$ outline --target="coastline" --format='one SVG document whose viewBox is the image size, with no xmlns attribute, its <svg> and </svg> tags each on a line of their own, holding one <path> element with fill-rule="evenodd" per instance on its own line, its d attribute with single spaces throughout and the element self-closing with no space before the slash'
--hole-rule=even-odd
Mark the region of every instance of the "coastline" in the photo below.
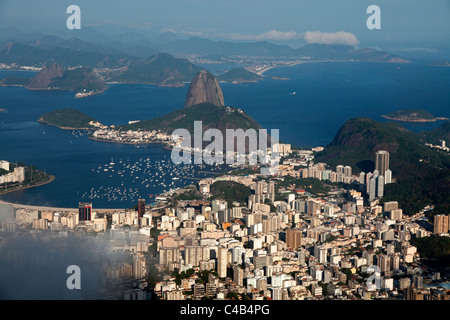
<svg viewBox="0 0 450 320">
<path fill-rule="evenodd" d="M 51 126 L 56 127 L 63 130 L 94 130 L 95 128 L 96 127 L 90 128 L 80 128 L 64 127 L 53 124 L 46 121 L 41 118 L 37 120 L 39 123 Z"/>
<path fill-rule="evenodd" d="M 95 138 L 91 136 L 89 136 L 88 139 L 95 141 L 102 142 L 119 144 L 138 145 L 156 144 L 160 144 L 165 145 L 164 142 L 160 141 L 154 141 L 136 142 L 127 142 L 111 140 L 101 139 Z"/>
<path fill-rule="evenodd" d="M 77 212 L 79 208 L 67 208 L 53 207 L 47 206 L 27 205 L 21 204 L 8 202 L 0 199 L 0 204 L 8 205 L 12 206 L 16 209 L 26 209 L 30 210 L 47 211 L 59 211 L 68 212 L 73 211 Z M 95 209 L 96 212 L 103 213 L 112 213 L 117 211 L 118 210 L 125 210 L 125 208 L 120 208 L 118 209 Z"/>
<path fill-rule="evenodd" d="M 49 179 L 48 179 L 44 181 L 37 184 L 24 186 L 19 187 L 11 189 L 11 190 L 4 191 L 0 191 L 0 196 L 3 195 L 14 192 L 40 186 L 48 184 L 54 181 L 56 177 L 50 174 Z"/>
<path fill-rule="evenodd" d="M 443 117 L 436 117 L 432 119 L 416 119 L 418 120 L 408 119 L 394 118 L 386 116 L 387 115 L 382 115 L 383 118 L 390 120 L 405 122 L 410 122 L 423 123 L 441 121 L 445 121 L 449 120 L 449 118 Z"/>
</svg>

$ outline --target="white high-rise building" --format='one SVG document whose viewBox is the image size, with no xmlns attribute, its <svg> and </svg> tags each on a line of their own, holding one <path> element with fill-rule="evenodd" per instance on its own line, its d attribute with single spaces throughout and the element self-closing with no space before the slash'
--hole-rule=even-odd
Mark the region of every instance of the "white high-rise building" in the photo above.
<svg viewBox="0 0 450 320">
<path fill-rule="evenodd" d="M 389 168 L 387 171 L 386 169 L 385 176 L 385 184 L 393 183 L 392 182 L 392 172 Z"/>
<path fill-rule="evenodd" d="M 375 177 L 375 178 L 379 176 L 380 174 L 379 170 L 375 169 L 373 172 L 373 177 Z"/>
<path fill-rule="evenodd" d="M 327 248 L 320 246 L 315 246 L 314 249 L 314 256 L 318 261 L 320 263 L 326 263 L 327 261 Z"/>
<path fill-rule="evenodd" d="M 373 173 L 370 172 L 366 174 L 365 180 L 366 182 L 365 181 L 366 187 L 366 193 L 369 194 L 370 188 L 370 180 L 373 176 Z"/>
<path fill-rule="evenodd" d="M 359 176 L 359 182 L 360 184 L 364 184 L 365 182 L 365 172 L 361 172 Z"/>
<path fill-rule="evenodd" d="M 291 210 L 294 209 L 295 194 L 289 194 L 288 197 L 288 203 L 290 207 Z"/>
<path fill-rule="evenodd" d="M 352 173 L 352 169 L 351 166 L 345 166 L 343 171 L 344 177 L 351 177 Z"/>
<path fill-rule="evenodd" d="M 242 247 L 234 247 L 231 249 L 232 255 L 232 263 L 235 264 L 242 264 L 242 258 L 244 250 Z"/>
</svg>

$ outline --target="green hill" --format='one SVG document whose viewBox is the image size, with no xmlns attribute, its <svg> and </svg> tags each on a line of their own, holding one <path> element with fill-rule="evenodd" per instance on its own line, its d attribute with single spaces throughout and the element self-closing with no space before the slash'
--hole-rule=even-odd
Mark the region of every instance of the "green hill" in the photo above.
<svg viewBox="0 0 450 320">
<path fill-rule="evenodd" d="M 161 132 L 170 133 L 177 129 L 186 129 L 190 132 L 193 142 L 194 136 L 194 121 L 202 121 L 202 133 L 211 128 L 220 130 L 223 136 L 223 145 L 225 151 L 226 143 L 226 129 L 241 129 L 245 131 L 248 129 L 253 129 L 257 130 L 261 128 L 259 124 L 242 110 L 238 108 L 222 106 L 218 106 L 208 103 L 203 103 L 186 108 L 179 109 L 164 116 L 127 125 L 120 126 L 120 130 L 160 130 Z M 204 142 L 202 147 L 206 147 L 211 142 Z M 248 151 L 248 141 L 244 150 Z"/>
<path fill-rule="evenodd" d="M 229 204 L 230 209 L 234 200 L 242 204 L 246 204 L 250 195 L 253 193 L 250 188 L 240 183 L 232 181 L 217 181 L 212 184 L 210 189 L 210 193 L 212 194 L 211 200 L 214 199 L 221 199 L 227 201 Z"/>
<path fill-rule="evenodd" d="M 261 80 L 263 77 L 259 75 L 249 71 L 243 68 L 236 68 L 229 70 L 222 74 L 216 77 L 218 81 L 223 81 L 231 83 L 235 83 L 254 82 Z"/>
<path fill-rule="evenodd" d="M 411 244 L 416 246 L 421 258 L 430 259 L 433 265 L 449 266 L 450 260 L 450 238 L 443 236 L 431 235 L 430 237 L 416 238 L 411 239 Z"/>
<path fill-rule="evenodd" d="M 450 158 L 446 155 L 440 153 L 425 146 L 421 135 L 410 131 L 396 123 L 381 123 L 365 118 L 355 118 L 347 121 L 340 129 L 330 145 L 317 155 L 315 159 L 318 162 L 325 162 L 333 167 L 339 164 L 350 165 L 356 175 L 359 171 L 370 172 L 374 170 L 375 154 L 377 150 L 387 150 L 390 154 L 390 168 L 396 183 L 386 185 L 384 200 L 398 200 L 400 205 L 407 214 L 416 213 L 429 203 L 437 206 L 436 212 L 450 209 Z"/>
<path fill-rule="evenodd" d="M 39 122 L 58 127 L 64 129 L 89 129 L 96 128 L 88 123 L 91 121 L 96 121 L 94 118 L 90 117 L 79 111 L 71 108 L 63 108 L 45 114 L 40 117 Z"/>
<path fill-rule="evenodd" d="M 225 129 L 236 129 L 240 128 L 244 130 L 251 128 L 259 129 L 260 127 L 258 123 L 240 109 L 231 107 L 221 107 L 208 103 L 204 103 L 185 108 L 176 110 L 164 116 L 127 125 L 121 126 L 121 130 L 159 130 L 169 133 L 176 129 L 183 128 L 188 130 L 192 135 L 194 128 L 194 121 L 202 121 L 204 131 L 210 128 L 216 128 L 224 132 Z"/>
</svg>

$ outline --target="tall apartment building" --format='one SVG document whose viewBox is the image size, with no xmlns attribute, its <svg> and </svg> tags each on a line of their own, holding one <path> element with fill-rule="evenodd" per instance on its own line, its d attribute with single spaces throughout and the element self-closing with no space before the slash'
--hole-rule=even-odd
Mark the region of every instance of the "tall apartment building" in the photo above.
<svg viewBox="0 0 450 320">
<path fill-rule="evenodd" d="M 314 256 L 318 261 L 320 263 L 326 263 L 327 261 L 327 257 L 328 253 L 326 248 L 321 246 L 315 246 L 314 249 Z"/>
<path fill-rule="evenodd" d="M 296 249 L 296 248 L 301 247 L 302 241 L 302 231 L 298 229 L 287 229 L 286 234 L 286 243 L 288 247 Z"/>
<path fill-rule="evenodd" d="M 233 267 L 233 280 L 237 285 L 242 286 L 243 286 L 244 272 L 244 271 L 240 266 L 236 265 L 234 266 Z"/>
<path fill-rule="evenodd" d="M 444 215 L 440 214 L 442 215 L 435 215 L 434 218 L 434 234 L 448 233 L 449 231 L 449 217 L 448 215 Z"/>
<path fill-rule="evenodd" d="M 375 163 L 375 169 L 378 170 L 379 174 L 380 175 L 385 176 L 385 172 L 389 169 L 389 152 L 388 152 L 384 150 L 380 150 L 376 152 Z"/>
<path fill-rule="evenodd" d="M 351 166 L 345 166 L 343 170 L 344 177 L 351 177 L 352 173 L 352 169 Z"/>
<path fill-rule="evenodd" d="M 140 254 L 134 254 L 133 259 L 133 264 L 132 268 L 133 276 L 136 279 L 141 279 L 145 277 L 146 273 L 146 260 L 144 255 Z"/>
<path fill-rule="evenodd" d="M 187 265 L 189 264 L 193 266 L 199 266 L 201 260 L 206 260 L 210 257 L 208 257 L 207 247 L 199 246 L 185 246 L 185 264 Z"/>
<path fill-rule="evenodd" d="M 79 222 L 86 221 L 90 221 L 92 217 L 92 203 L 88 203 L 80 202 L 79 205 Z"/>
<path fill-rule="evenodd" d="M 167 265 L 170 263 L 178 263 L 180 258 L 180 249 L 178 248 L 163 248 L 163 247 L 159 249 L 159 264 L 163 265 Z"/>
<path fill-rule="evenodd" d="M 139 199 L 138 202 L 138 218 L 141 219 L 145 213 L 145 199 Z"/>
</svg>

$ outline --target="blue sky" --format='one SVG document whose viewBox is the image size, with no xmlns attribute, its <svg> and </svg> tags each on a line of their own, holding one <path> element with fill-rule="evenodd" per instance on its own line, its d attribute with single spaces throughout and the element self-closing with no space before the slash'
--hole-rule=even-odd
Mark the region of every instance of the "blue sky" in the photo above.
<svg viewBox="0 0 450 320">
<path fill-rule="evenodd" d="M 426 46 L 448 45 L 450 38 L 450 0 L 444 0 L 295 0 L 133 0 L 123 1 L 109 0 L 0 0 L 0 27 L 16 27 L 23 31 L 62 32 L 66 27 L 65 22 L 68 16 L 65 9 L 72 4 L 80 6 L 82 14 L 82 27 L 95 27 L 103 32 L 118 33 L 125 27 L 139 30 L 143 33 L 150 34 L 166 31 L 171 31 L 182 36 L 196 36 L 227 40 L 266 40 L 300 44 L 304 41 L 303 34 L 308 31 L 334 32 L 343 31 L 353 34 L 362 45 L 391 45 L 419 47 Z M 381 30 L 368 30 L 365 22 L 369 16 L 366 12 L 367 7 L 374 4 L 381 8 Z"/>
</svg>

